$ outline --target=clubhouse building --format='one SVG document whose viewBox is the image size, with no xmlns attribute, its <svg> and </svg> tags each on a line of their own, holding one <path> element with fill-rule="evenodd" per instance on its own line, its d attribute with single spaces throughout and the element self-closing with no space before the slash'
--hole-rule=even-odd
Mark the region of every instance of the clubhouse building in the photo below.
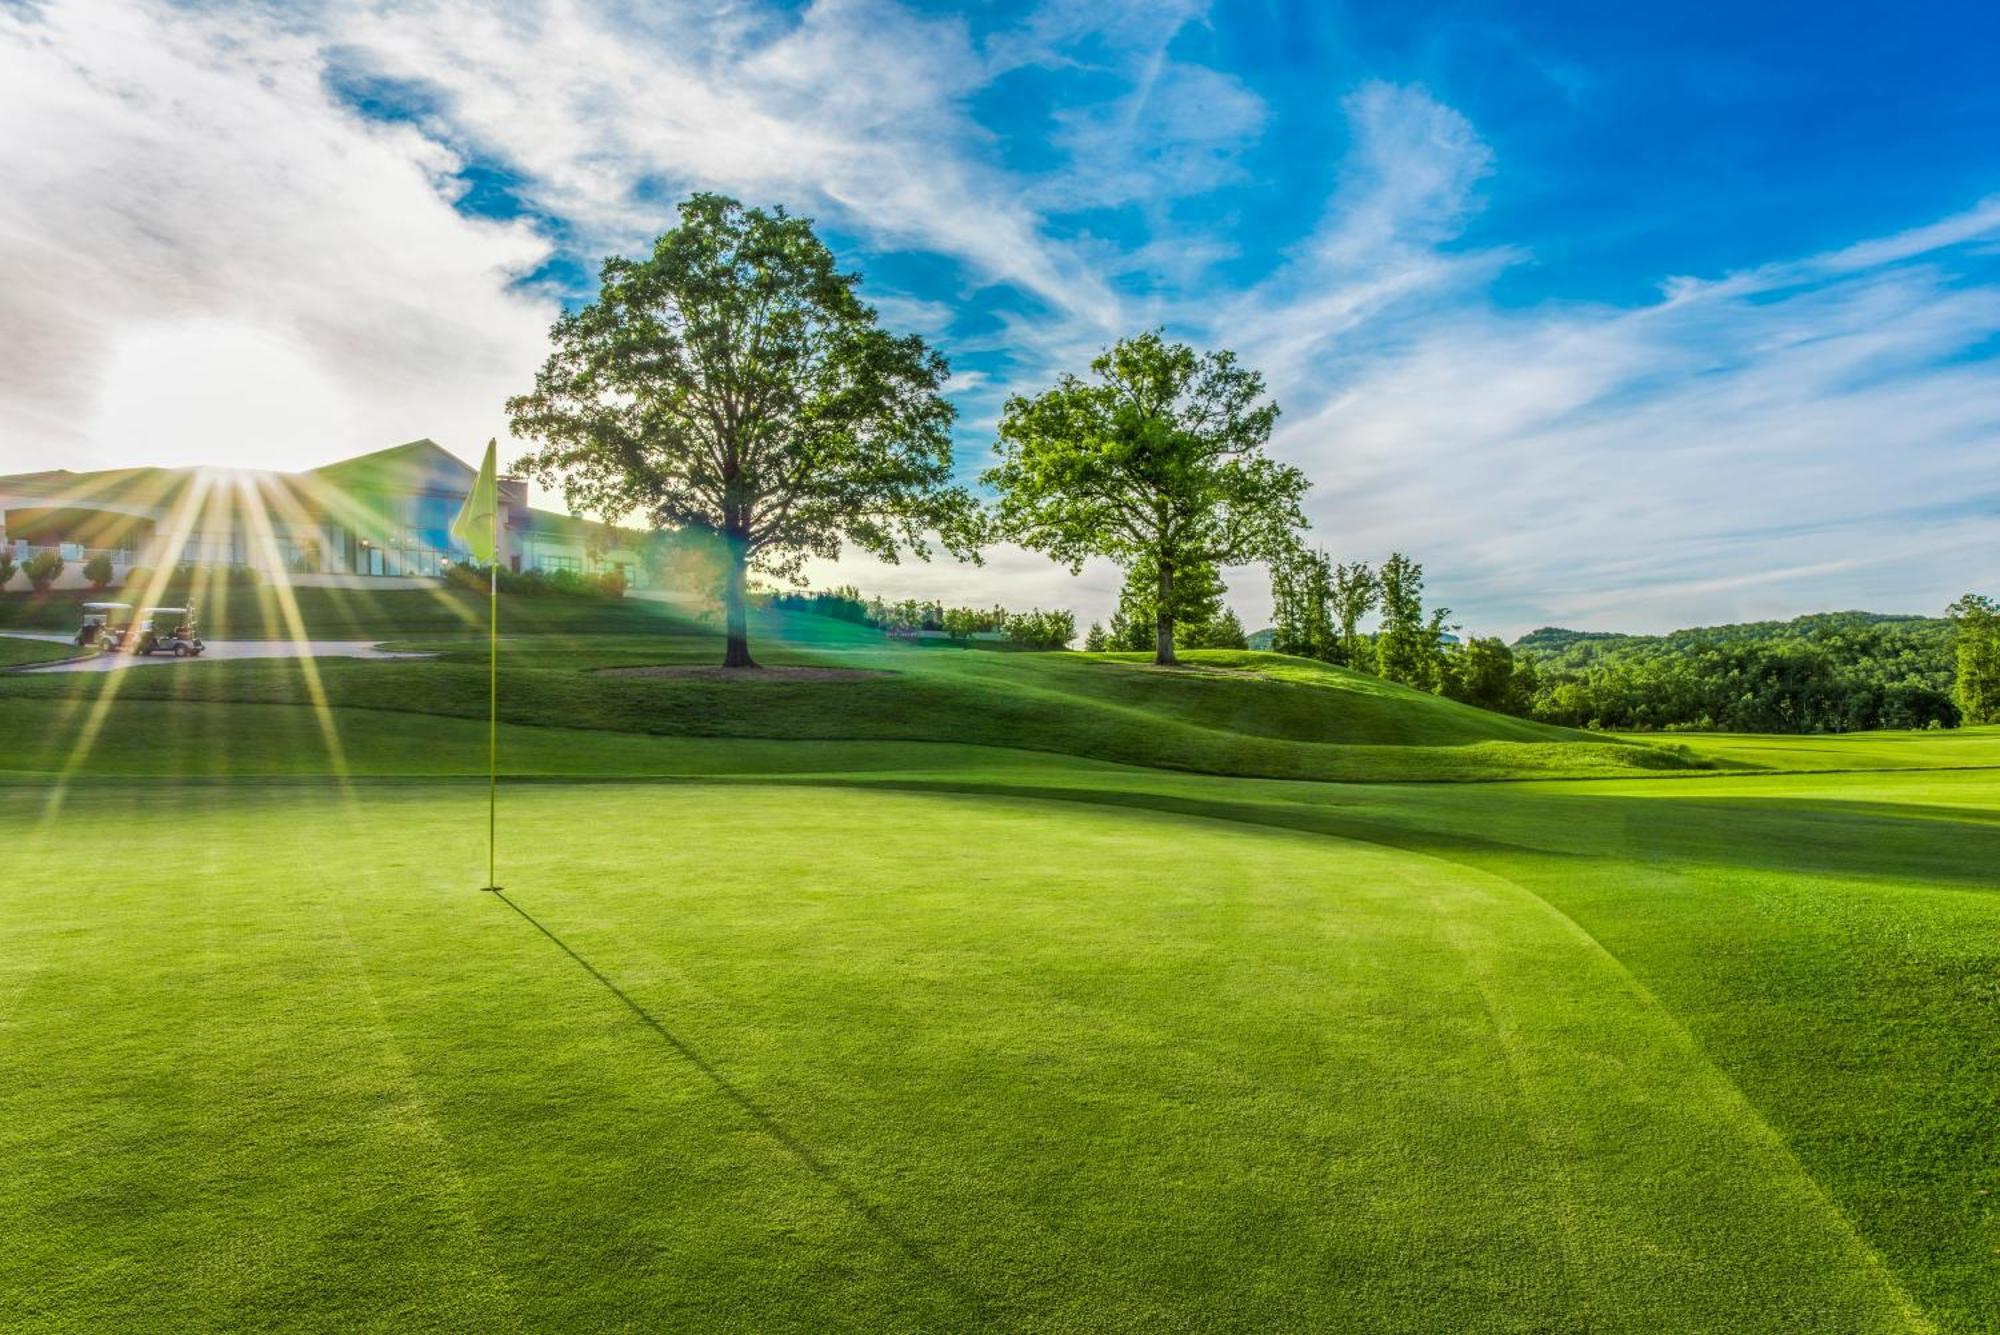
<svg viewBox="0 0 2000 1335">
<path fill-rule="evenodd" d="M 297 473 L 234 470 L 137 468 L 84 472 L 57 470 L 0 477 L 0 549 L 10 550 L 18 565 L 44 549 L 59 552 L 66 564 L 59 586 L 80 584 L 82 564 L 101 554 L 109 556 L 118 582 L 131 570 L 166 566 L 243 567 L 298 585 L 359 585 L 382 581 L 435 583 L 448 564 L 471 559 L 447 531 L 477 476 L 473 468 L 426 438 Z M 525 480 L 502 478 L 498 560 L 515 572 L 623 573 L 629 587 L 644 587 L 647 570 L 636 534 L 527 505 Z"/>
</svg>

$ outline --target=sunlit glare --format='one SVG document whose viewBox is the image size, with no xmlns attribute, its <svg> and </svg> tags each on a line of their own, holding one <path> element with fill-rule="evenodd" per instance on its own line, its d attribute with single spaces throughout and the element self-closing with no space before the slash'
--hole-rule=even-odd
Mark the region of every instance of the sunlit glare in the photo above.
<svg viewBox="0 0 2000 1335">
<path fill-rule="evenodd" d="M 146 325 L 122 334 L 106 362 L 95 400 L 88 435 L 105 448 L 127 452 L 142 442 L 147 462 L 162 466 L 202 465 L 249 468 L 270 465 L 275 449 L 295 454 L 302 433 L 323 441 L 351 440 L 357 432 L 350 398 L 322 368 L 304 341 L 285 331 L 216 320 L 193 320 Z"/>
</svg>

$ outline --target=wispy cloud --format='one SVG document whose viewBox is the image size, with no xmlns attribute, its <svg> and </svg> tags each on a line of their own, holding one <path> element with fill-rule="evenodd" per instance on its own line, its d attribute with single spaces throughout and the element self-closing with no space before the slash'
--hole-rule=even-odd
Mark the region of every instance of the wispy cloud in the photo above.
<svg viewBox="0 0 2000 1335">
<path fill-rule="evenodd" d="M 965 263 L 978 281 L 1014 284 L 1067 316 L 1110 324 L 1118 302 L 1100 275 L 1046 236 L 1016 181 L 991 163 L 990 135 L 971 118 L 964 103 L 988 76 L 988 66 L 960 19 L 921 17 L 885 0 L 820 0 L 795 18 L 751 24 L 695 6 L 665 6 L 645 29 L 570 0 L 554 0 L 531 16 L 482 4 L 445 0 L 433 4 L 342 10 L 329 25 L 334 37 L 379 73 L 434 92 L 436 130 L 497 155 L 521 172 L 538 207 L 570 221 L 598 246 L 629 250 L 659 230 L 667 202 L 690 187 L 721 189 L 751 199 L 785 200 L 855 229 L 874 247 L 931 250 Z"/>
</svg>

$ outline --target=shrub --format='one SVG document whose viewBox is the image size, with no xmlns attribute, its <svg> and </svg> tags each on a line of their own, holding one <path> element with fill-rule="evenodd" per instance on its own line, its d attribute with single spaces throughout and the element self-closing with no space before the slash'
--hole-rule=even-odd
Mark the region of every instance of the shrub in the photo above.
<svg viewBox="0 0 2000 1335">
<path fill-rule="evenodd" d="M 22 568 L 36 592 L 44 591 L 52 585 L 65 568 L 65 562 L 57 552 L 45 550 L 29 558 Z"/>
<path fill-rule="evenodd" d="M 175 586 L 199 589 L 211 589 L 220 586 L 232 588 L 253 588 L 259 586 L 262 578 L 257 570 L 246 566 L 227 566 L 219 567 L 186 563 L 173 568 L 170 583 Z M 128 583 L 133 582 L 132 577 L 128 575 Z"/>
<path fill-rule="evenodd" d="M 108 555 L 101 553 L 90 558 L 83 566 L 83 575 L 94 589 L 102 590 L 112 583 L 114 576 L 112 561 Z"/>
<path fill-rule="evenodd" d="M 1074 614 L 1064 609 L 1045 611 L 1035 609 L 1025 613 L 1006 615 L 1004 629 L 1008 640 L 1016 645 L 1039 650 L 1065 650 L 1076 634 Z"/>
<path fill-rule="evenodd" d="M 626 588 L 622 572 L 608 572 L 598 575 L 586 575 L 566 570 L 547 572 L 538 570 L 516 573 L 503 566 L 498 569 L 497 588 L 503 594 L 533 598 L 560 596 L 595 598 L 622 597 Z M 447 582 L 481 594 L 488 593 L 491 567 L 468 563 L 454 563 L 444 568 L 443 577 Z"/>
<path fill-rule="evenodd" d="M 842 586 L 834 589 L 817 591 L 806 590 L 784 591 L 772 595 L 770 603 L 772 610 L 807 613 L 853 624 L 871 624 L 870 609 L 857 590 L 850 586 Z"/>
<path fill-rule="evenodd" d="M 11 551 L 0 549 L 0 590 L 4 590 L 5 586 L 12 578 L 17 568 Z"/>
</svg>

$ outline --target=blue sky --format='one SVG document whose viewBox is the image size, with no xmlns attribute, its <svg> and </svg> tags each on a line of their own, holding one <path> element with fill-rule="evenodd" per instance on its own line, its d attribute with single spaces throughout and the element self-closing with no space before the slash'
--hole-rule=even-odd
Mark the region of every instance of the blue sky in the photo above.
<svg viewBox="0 0 2000 1335">
<path fill-rule="evenodd" d="M 1471 4 L 1079 3 L 961 6 L 856 0 L 780 5 L 432 3 L 154 6 L 58 0 L 0 7 L 0 113 L 45 132 L 0 146 L 0 170 L 25 185 L 0 203 L 0 252 L 16 280 L 0 302 L 0 467 L 198 461 L 297 466 L 423 434 L 471 456 L 533 373 L 551 313 L 587 296 L 599 257 L 642 247 L 691 188 L 809 212 L 893 325 L 925 333 L 952 357 L 964 472 L 983 466 L 999 402 L 1082 364 L 1109 339 L 1154 325 L 1260 366 L 1285 412 L 1273 449 L 1312 474 L 1315 536 L 1342 559 L 1410 551 L 1469 630 L 1513 634 L 1542 623 L 1641 630 L 1851 606 L 1933 612 L 1964 589 L 2000 586 L 2000 367 L 2000 11 L 1991 6 Z M 1035 555 L 1002 549 L 980 570 L 843 563 L 814 573 L 881 591 L 1107 610 L 1118 578 L 1102 566 L 1076 580 Z M 1259 572 L 1237 571 L 1231 596 L 1254 625 L 1269 606 Z"/>
</svg>

